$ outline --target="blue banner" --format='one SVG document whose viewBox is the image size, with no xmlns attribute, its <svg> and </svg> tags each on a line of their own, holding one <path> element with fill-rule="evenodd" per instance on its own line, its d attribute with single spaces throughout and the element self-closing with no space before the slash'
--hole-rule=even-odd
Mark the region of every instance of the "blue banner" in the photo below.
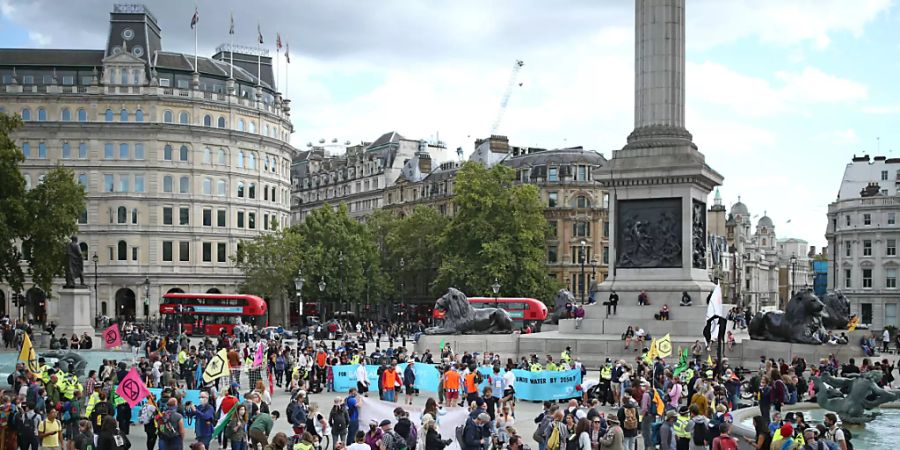
<svg viewBox="0 0 900 450">
<path fill-rule="evenodd" d="M 578 397 L 582 394 L 578 388 L 582 381 L 581 370 L 531 372 L 526 370 L 514 369 L 516 398 L 537 401 L 566 399 Z M 441 375 L 435 366 L 421 363 L 416 363 L 414 367 L 416 378 L 414 385 L 419 390 L 429 392 L 437 392 Z M 356 370 L 359 365 L 340 365 L 334 367 L 334 387 L 336 392 L 346 392 L 352 387 L 357 387 Z M 378 365 L 365 365 L 370 391 L 378 392 Z M 478 369 L 483 375 L 484 380 L 478 389 L 482 392 L 484 387 L 489 385 L 488 377 L 493 376 L 492 367 L 482 367 Z M 407 364 L 398 364 L 397 370 L 402 376 Z M 503 392 L 494 392 L 494 396 L 500 397 Z M 501 370 L 499 376 L 503 375 L 505 371 Z"/>
<path fill-rule="evenodd" d="M 414 387 L 422 391 L 437 392 L 439 383 L 440 374 L 435 366 L 421 363 L 416 363 L 414 366 L 415 378 Z M 356 372 L 358 365 L 339 365 L 333 367 L 334 379 L 334 389 L 338 392 L 347 392 L 352 387 L 357 387 L 357 381 Z M 379 379 L 377 371 L 380 366 L 376 365 L 366 365 L 367 378 L 369 382 L 369 390 L 373 392 L 377 392 Z M 407 365 L 406 363 L 397 364 L 397 372 L 402 377 Z"/>
<path fill-rule="evenodd" d="M 181 405 L 183 405 L 191 401 L 194 406 L 199 405 L 200 394 L 201 390 L 183 390 L 184 394 Z M 145 399 L 132 408 L 131 422 L 135 424 L 138 420 L 141 407 L 149 401 Z M 158 406 L 165 409 L 166 405 L 160 405 L 161 396 L 163 389 L 159 388 L 147 388 L 154 397 Z M 239 400 L 243 402 L 243 396 L 239 394 Z M 189 420 L 188 426 L 194 423 Z M 114 393 L 117 386 L 114 386 L 113 391 Z"/>
</svg>

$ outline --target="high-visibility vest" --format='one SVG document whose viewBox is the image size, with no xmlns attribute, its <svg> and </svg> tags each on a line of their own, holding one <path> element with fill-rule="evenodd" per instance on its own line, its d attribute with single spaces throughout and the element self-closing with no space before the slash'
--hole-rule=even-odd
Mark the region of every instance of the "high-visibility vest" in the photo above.
<svg viewBox="0 0 900 450">
<path fill-rule="evenodd" d="M 773 440 L 773 442 L 778 440 L 783 439 L 780 428 L 778 428 L 773 435 L 772 442 Z M 803 437 L 802 433 L 793 438 L 795 442 L 798 442 L 801 447 L 805 445 L 805 441 Z"/>
<path fill-rule="evenodd" d="M 687 429 L 687 425 L 690 420 L 687 416 L 679 415 L 673 427 L 675 434 L 677 438 L 684 438 L 691 439 L 691 433 Z"/>
<path fill-rule="evenodd" d="M 353 355 L 351 358 L 351 364 L 355 365 L 358 364 L 359 364 L 359 355 Z"/>
<path fill-rule="evenodd" d="M 397 373 L 393 370 L 386 370 L 383 374 L 384 377 L 383 382 L 383 388 L 389 390 L 393 390 L 396 388 L 397 378 Z"/>
<path fill-rule="evenodd" d="M 469 393 L 477 392 L 477 386 L 475 382 L 475 373 L 470 373 L 465 376 L 465 380 L 466 392 Z"/>
<path fill-rule="evenodd" d="M 600 371 L 600 373 L 601 379 L 606 380 L 611 380 L 612 376 L 612 372 L 610 367 L 606 366 L 604 366 Z"/>
<path fill-rule="evenodd" d="M 534 363 L 530 365 L 530 371 L 534 372 L 538 372 L 543 370 L 543 367 L 538 363 Z"/>
<path fill-rule="evenodd" d="M 544 369 L 548 371 L 556 371 L 558 370 L 558 366 L 554 363 L 552 362 L 548 362 L 545 367 Z"/>
<path fill-rule="evenodd" d="M 571 358 L 569 352 L 567 351 L 562 351 L 560 359 L 564 362 L 569 362 Z"/>
<path fill-rule="evenodd" d="M 94 407 L 99 401 L 99 395 L 96 393 L 92 393 L 89 398 L 87 404 L 85 411 L 85 416 L 90 416 Z"/>
<path fill-rule="evenodd" d="M 178 357 L 178 363 L 180 364 L 184 364 L 187 359 L 187 355 L 185 351 L 183 350 L 179 352 Z"/>
<path fill-rule="evenodd" d="M 444 384 L 446 389 L 458 390 L 460 386 L 460 376 L 458 372 L 453 370 L 447 372 L 445 376 L 445 380 Z"/>
</svg>

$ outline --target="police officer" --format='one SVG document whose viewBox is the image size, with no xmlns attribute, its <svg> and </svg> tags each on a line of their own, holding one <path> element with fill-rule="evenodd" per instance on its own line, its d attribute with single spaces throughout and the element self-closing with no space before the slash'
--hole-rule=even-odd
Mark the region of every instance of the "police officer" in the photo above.
<svg viewBox="0 0 900 450">
<path fill-rule="evenodd" d="M 610 358 L 606 358 L 605 364 L 600 371 L 600 401 L 603 406 L 614 404 L 611 387 L 612 377 L 612 363 Z"/>
<path fill-rule="evenodd" d="M 691 433 L 687 430 L 687 426 L 690 419 L 689 410 L 688 406 L 682 406 L 679 410 L 675 423 L 673 427 L 676 438 L 676 442 L 677 450 L 689 450 L 691 437 Z"/>
</svg>

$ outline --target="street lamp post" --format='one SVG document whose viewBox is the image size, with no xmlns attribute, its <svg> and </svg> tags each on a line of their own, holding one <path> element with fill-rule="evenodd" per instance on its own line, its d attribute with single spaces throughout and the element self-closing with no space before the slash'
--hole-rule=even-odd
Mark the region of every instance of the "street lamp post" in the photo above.
<svg viewBox="0 0 900 450">
<path fill-rule="evenodd" d="M 99 256 L 95 250 L 91 258 L 94 266 L 94 287 L 95 309 L 95 328 L 99 323 L 99 313 L 98 276 L 98 268 Z"/>
<path fill-rule="evenodd" d="M 498 297 L 499 291 L 501 286 L 496 277 L 495 278 L 494 282 L 491 286 L 494 295 L 495 301 L 495 308 L 497 305 L 498 301 Z"/>
<path fill-rule="evenodd" d="M 790 264 L 791 274 L 789 282 L 790 297 L 793 297 L 794 293 L 795 279 L 796 274 L 797 258 L 795 254 L 790 257 Z"/>
<path fill-rule="evenodd" d="M 581 265 L 581 275 L 579 287 L 582 306 L 585 302 L 585 269 L 586 255 L 585 256 L 586 249 L 586 242 L 583 238 L 580 242 L 580 252 L 579 261 Z"/>
<path fill-rule="evenodd" d="M 302 325 L 303 316 L 302 290 L 305 280 L 302 275 L 302 269 L 298 269 L 297 276 L 294 281 L 295 287 L 295 294 L 297 298 L 298 306 L 298 327 Z"/>
<path fill-rule="evenodd" d="M 145 320 L 149 320 L 149 316 L 150 294 L 150 281 L 148 276 L 143 283 L 145 297 L 144 298 L 144 316 Z"/>
<path fill-rule="evenodd" d="M 339 308 L 340 312 L 344 311 L 344 304 L 343 306 L 344 298 L 344 277 L 343 268 L 344 256 L 342 251 L 340 251 L 338 261 L 339 259 Z"/>
<path fill-rule="evenodd" d="M 405 261 L 402 256 L 399 261 L 399 265 L 400 273 L 398 274 L 400 281 L 400 290 L 399 294 L 400 298 L 399 298 L 401 306 L 404 304 L 404 299 L 403 301 L 405 286 L 405 281 L 404 283 L 403 273 L 405 265 Z M 390 308 L 391 317 L 394 313 L 393 308 Z"/>
<path fill-rule="evenodd" d="M 591 282 L 590 286 L 593 286 L 593 283 L 596 282 L 596 268 L 599 261 L 598 261 L 596 257 L 595 257 L 590 260 L 592 271 Z M 594 298 L 590 298 L 589 301 L 592 305 L 595 300 Z M 589 295 L 593 293 L 594 292 L 589 292 Z"/>
<path fill-rule="evenodd" d="M 325 312 L 325 308 L 324 293 L 326 287 L 326 283 L 324 275 L 318 284 L 318 286 L 320 293 L 320 323 L 324 323 Z"/>
</svg>

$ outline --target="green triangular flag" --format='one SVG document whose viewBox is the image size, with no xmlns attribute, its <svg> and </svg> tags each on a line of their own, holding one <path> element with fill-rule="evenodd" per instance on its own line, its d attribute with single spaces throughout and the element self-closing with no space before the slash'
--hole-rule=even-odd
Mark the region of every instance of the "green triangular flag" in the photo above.
<svg viewBox="0 0 900 450">
<path fill-rule="evenodd" d="M 442 337 L 442 338 L 439 345 L 439 349 L 442 351 L 445 346 L 445 338 Z"/>
</svg>

